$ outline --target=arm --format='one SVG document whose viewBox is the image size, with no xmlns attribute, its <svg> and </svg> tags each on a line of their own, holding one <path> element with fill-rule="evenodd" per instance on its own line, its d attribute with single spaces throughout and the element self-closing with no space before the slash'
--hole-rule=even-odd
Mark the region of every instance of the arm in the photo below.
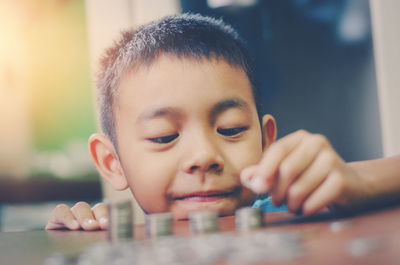
<svg viewBox="0 0 400 265">
<path fill-rule="evenodd" d="M 365 198 L 365 203 L 380 204 L 386 204 L 395 202 L 400 201 L 400 155 L 392 157 L 348 163 L 348 165 L 356 171 L 359 175 L 363 176 L 365 180 L 368 184 L 371 189 L 371 195 L 369 198 Z"/>
<path fill-rule="evenodd" d="M 272 197 L 272 201 L 276 206 L 286 202 L 291 211 L 308 215 L 315 213 L 326 207 L 337 209 L 361 209 L 380 204 L 386 201 L 396 201 L 400 196 L 400 156 L 376 160 L 350 163 L 345 163 L 332 147 L 329 142 L 324 136 L 300 130 L 282 138 L 265 150 L 263 156 L 257 165 L 251 166 L 242 171 L 241 177 L 242 183 L 257 193 L 264 193 L 268 191 Z"/>
</svg>

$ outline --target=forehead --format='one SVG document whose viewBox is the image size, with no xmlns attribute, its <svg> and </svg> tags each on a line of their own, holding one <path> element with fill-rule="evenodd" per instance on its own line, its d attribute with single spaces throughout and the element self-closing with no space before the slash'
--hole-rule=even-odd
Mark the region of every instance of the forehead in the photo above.
<svg viewBox="0 0 400 265">
<path fill-rule="evenodd" d="M 172 98 L 189 102 L 196 99 L 208 99 L 212 100 L 219 96 L 242 97 L 251 104 L 254 104 L 254 100 L 249 79 L 244 70 L 240 67 L 233 66 L 223 59 L 214 58 L 197 60 L 192 58 L 184 59 L 174 56 L 160 55 L 152 64 L 138 67 L 133 69 L 121 79 L 119 91 L 119 98 L 117 104 L 119 108 L 133 106 L 131 105 L 141 106 L 158 104 Z"/>
</svg>

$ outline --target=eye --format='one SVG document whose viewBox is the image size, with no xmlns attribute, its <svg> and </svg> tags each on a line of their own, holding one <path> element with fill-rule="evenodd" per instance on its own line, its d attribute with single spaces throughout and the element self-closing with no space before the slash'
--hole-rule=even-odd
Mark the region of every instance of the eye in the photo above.
<svg viewBox="0 0 400 265">
<path fill-rule="evenodd" d="M 159 144 L 166 144 L 171 142 L 179 136 L 179 134 L 177 133 L 169 135 L 160 137 L 148 138 L 149 141 Z"/>
<path fill-rule="evenodd" d="M 226 136 L 235 136 L 243 132 L 243 131 L 247 130 L 247 127 L 236 127 L 232 128 L 223 128 L 225 129 L 218 128 L 217 131 L 220 134 Z"/>
</svg>

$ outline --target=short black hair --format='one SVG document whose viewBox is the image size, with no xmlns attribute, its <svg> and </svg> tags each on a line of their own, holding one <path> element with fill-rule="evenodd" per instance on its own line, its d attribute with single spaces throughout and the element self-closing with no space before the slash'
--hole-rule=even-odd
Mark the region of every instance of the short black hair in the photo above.
<svg viewBox="0 0 400 265">
<path fill-rule="evenodd" d="M 123 31 L 119 40 L 106 51 L 102 59 L 97 82 L 98 105 L 101 128 L 117 148 L 115 121 L 115 108 L 118 96 L 118 89 L 121 78 L 129 71 L 139 66 L 151 65 L 161 54 L 173 55 L 180 59 L 188 58 L 198 60 L 218 58 L 226 60 L 231 66 L 242 68 L 247 75 L 251 84 L 258 113 L 260 109 L 260 101 L 258 89 L 245 43 L 232 27 L 221 20 L 196 14 L 180 14 L 168 16 L 156 21 L 151 22 L 133 30 Z"/>
</svg>

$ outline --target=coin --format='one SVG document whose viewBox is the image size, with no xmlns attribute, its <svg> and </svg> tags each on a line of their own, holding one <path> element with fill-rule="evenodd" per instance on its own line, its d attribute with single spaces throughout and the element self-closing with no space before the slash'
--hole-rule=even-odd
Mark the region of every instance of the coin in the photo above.
<svg viewBox="0 0 400 265">
<path fill-rule="evenodd" d="M 190 226 L 192 233 L 197 234 L 201 234 L 217 232 L 219 229 L 218 219 L 218 215 L 217 211 L 206 210 L 204 211 L 196 211 L 189 213 L 190 225 Z"/>
<path fill-rule="evenodd" d="M 64 255 L 60 253 L 55 253 L 48 257 L 47 257 L 45 261 L 44 260 L 44 265 L 67 265 L 66 259 Z"/>
<path fill-rule="evenodd" d="M 105 201 L 108 208 L 109 216 L 108 236 L 108 240 L 113 242 L 115 241 L 133 239 L 133 206 L 132 201 L 128 200 L 122 201 Z"/>
<path fill-rule="evenodd" d="M 251 230 L 259 228 L 263 226 L 263 216 L 260 208 L 244 207 L 237 210 L 236 209 L 235 216 L 235 220 L 236 228 L 243 231 L 247 230 Z"/>
<path fill-rule="evenodd" d="M 335 221 L 330 224 L 330 230 L 333 232 L 339 232 L 346 229 L 351 227 L 354 224 L 350 221 Z"/>
<path fill-rule="evenodd" d="M 173 217 L 171 213 L 160 213 L 156 214 L 153 214 L 147 215 L 145 220 L 146 232 L 147 236 L 152 237 L 170 235 L 172 234 L 172 229 Z"/>
<path fill-rule="evenodd" d="M 368 254 L 368 253 L 376 251 L 383 247 L 383 243 L 384 243 L 382 239 L 378 237 L 364 237 L 360 238 L 356 238 L 350 241 L 347 248 L 349 254 L 356 257 L 358 256 L 362 256 Z"/>
</svg>

